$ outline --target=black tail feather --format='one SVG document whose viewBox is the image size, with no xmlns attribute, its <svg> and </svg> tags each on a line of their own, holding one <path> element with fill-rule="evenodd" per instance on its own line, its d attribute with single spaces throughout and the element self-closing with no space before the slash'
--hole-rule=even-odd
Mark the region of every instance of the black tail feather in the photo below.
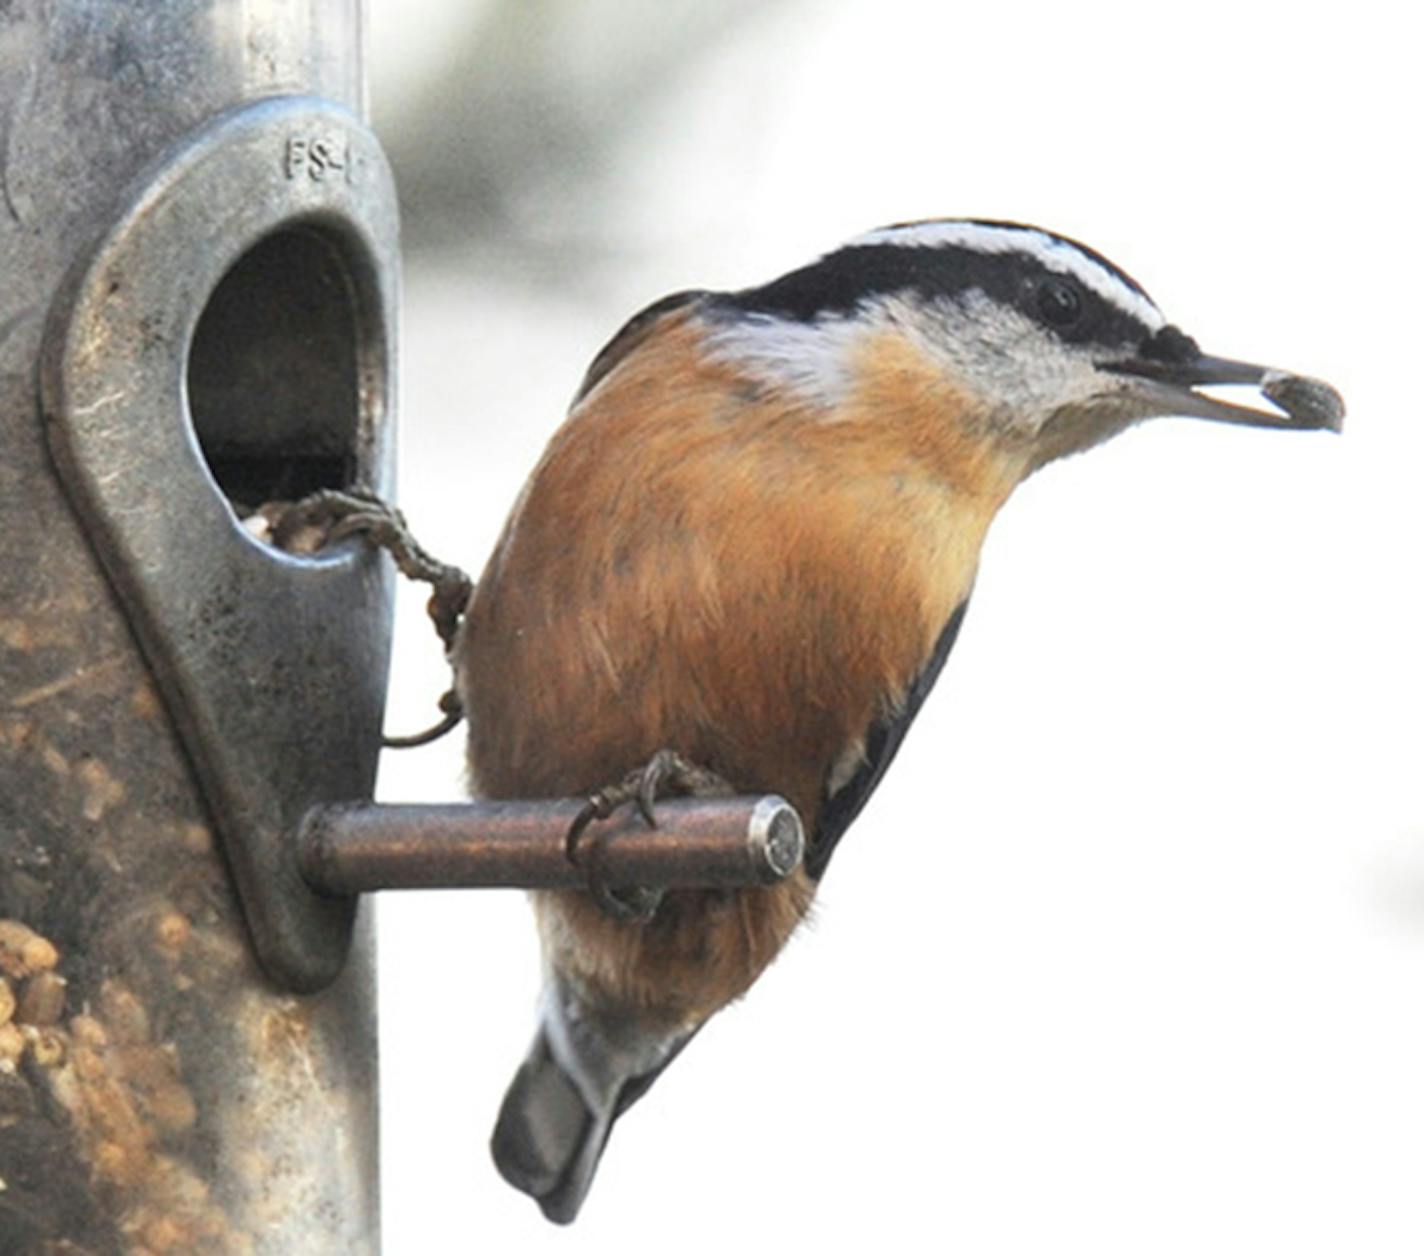
<svg viewBox="0 0 1424 1256">
<path fill-rule="evenodd" d="M 693 1034 L 649 1044 L 648 1049 L 637 1054 L 644 1065 L 651 1057 L 656 1063 L 640 1072 L 609 1072 L 608 1065 L 616 1063 L 604 1050 L 609 1042 L 601 1035 L 580 1034 L 578 1041 L 586 1047 L 598 1043 L 597 1060 L 603 1067 L 584 1071 L 582 1084 L 563 1066 L 553 1050 L 547 1024 L 541 1026 L 529 1054 L 517 1072 L 504 1099 L 491 1141 L 491 1152 L 501 1174 L 511 1185 L 534 1198 L 548 1220 L 564 1225 L 574 1221 L 588 1192 L 614 1122 L 645 1093 Z M 589 1086 L 591 1072 L 605 1084 Z"/>
</svg>

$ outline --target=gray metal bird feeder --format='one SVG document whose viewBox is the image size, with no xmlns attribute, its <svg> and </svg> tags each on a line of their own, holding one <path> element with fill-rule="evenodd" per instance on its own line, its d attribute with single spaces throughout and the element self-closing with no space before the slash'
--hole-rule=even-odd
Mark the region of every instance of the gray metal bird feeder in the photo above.
<svg viewBox="0 0 1424 1256">
<path fill-rule="evenodd" d="M 364 123 L 360 5 L 348 0 L 254 6 L 205 0 L 136 5 L 77 0 L 58 7 L 21 1 L 0 12 L 0 771 L 0 1251 L 366 1252 L 378 1248 L 375 1039 L 370 935 L 353 903 L 262 880 L 272 845 L 313 799 L 369 798 L 377 759 L 389 636 L 391 579 L 380 558 L 355 544 L 318 559 L 294 559 L 256 543 L 239 524 L 239 504 L 359 481 L 382 487 L 390 476 L 397 266 L 395 201 L 384 159 Z M 318 998 L 297 999 L 257 963 L 248 936 L 289 989 L 330 983 Z"/>
<path fill-rule="evenodd" d="M 324 489 L 390 490 L 398 267 L 395 195 L 381 149 L 366 126 L 360 0 L 304 0 L 260 7 L 229 0 L 170 0 L 162 5 L 23 0 L 0 7 L 0 848 L 0 1251 L 357 1253 L 377 1251 L 376 1063 L 371 937 L 356 891 L 390 885 L 570 883 L 561 841 L 569 806 L 389 810 L 371 805 L 389 652 L 392 576 L 387 560 L 356 539 L 302 558 L 263 544 L 241 522 L 254 507 Z M 794 812 L 754 799 L 673 805 L 661 841 L 602 842 L 603 871 L 661 884 L 737 884 L 784 877 L 801 854 Z"/>
</svg>

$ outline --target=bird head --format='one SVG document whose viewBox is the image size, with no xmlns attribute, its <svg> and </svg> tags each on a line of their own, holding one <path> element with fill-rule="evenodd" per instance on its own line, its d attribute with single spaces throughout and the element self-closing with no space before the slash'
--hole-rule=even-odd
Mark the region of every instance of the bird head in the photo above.
<svg viewBox="0 0 1424 1256">
<path fill-rule="evenodd" d="M 1097 443 L 1145 417 L 1183 415 L 1261 427 L 1339 430 L 1344 411 L 1339 396 L 1327 384 L 1256 364 L 1208 355 L 1168 320 L 1136 281 L 1101 255 L 1067 238 L 1019 224 L 965 220 L 938 220 L 882 227 L 763 287 L 721 296 L 708 309 L 724 321 L 713 339 L 733 357 L 805 396 L 831 415 L 851 397 L 877 343 L 905 345 L 953 389 L 964 424 L 1022 455 L 1027 470 Z M 1228 402 L 1203 390 L 1214 385 L 1254 385 L 1271 408 Z"/>
</svg>

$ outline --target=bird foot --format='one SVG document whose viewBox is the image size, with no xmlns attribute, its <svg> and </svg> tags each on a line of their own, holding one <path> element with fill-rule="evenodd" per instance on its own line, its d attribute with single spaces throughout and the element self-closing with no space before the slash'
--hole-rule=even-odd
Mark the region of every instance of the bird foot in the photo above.
<svg viewBox="0 0 1424 1256">
<path fill-rule="evenodd" d="M 622 781 L 594 792 L 571 824 L 565 838 L 565 856 L 573 866 L 585 869 L 579 844 L 588 825 L 596 819 L 608 819 L 618 807 L 632 802 L 651 829 L 658 827 L 654 808 L 659 794 L 668 792 L 699 797 L 727 795 L 735 792 L 726 780 L 717 774 L 690 761 L 671 749 L 663 749 L 654 754 L 647 764 L 629 773 Z M 664 890 L 641 887 L 610 887 L 593 867 L 586 867 L 588 889 L 600 906 L 617 919 L 641 923 L 651 920 L 663 898 Z"/>
<path fill-rule="evenodd" d="M 274 503 L 260 512 L 270 520 L 272 544 L 290 552 L 309 554 L 352 536 L 362 536 L 370 545 L 386 550 L 404 576 L 433 586 L 426 609 L 449 657 L 474 585 L 462 569 L 437 560 L 418 544 L 402 512 L 378 495 L 360 485 L 343 490 L 322 489 L 295 503 Z M 439 698 L 441 718 L 434 726 L 411 736 L 383 736 L 382 745 L 396 749 L 426 745 L 457 727 L 464 715 L 459 695 L 453 687 Z"/>
<path fill-rule="evenodd" d="M 321 490 L 283 509 L 273 527 L 273 539 L 279 548 L 288 548 L 304 532 L 317 531 L 316 548 L 355 536 L 363 536 L 369 543 L 390 553 L 398 569 L 409 579 L 431 584 L 432 591 L 427 610 L 448 652 L 452 645 L 465 607 L 473 590 L 473 580 L 461 569 L 432 557 L 416 540 L 402 512 L 371 490 L 357 486 L 343 490 Z"/>
</svg>

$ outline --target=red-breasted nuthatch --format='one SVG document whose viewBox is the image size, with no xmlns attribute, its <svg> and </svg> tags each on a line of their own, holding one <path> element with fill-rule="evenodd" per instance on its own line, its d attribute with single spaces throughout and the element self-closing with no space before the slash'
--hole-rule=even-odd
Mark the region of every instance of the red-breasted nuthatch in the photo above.
<svg viewBox="0 0 1424 1256">
<path fill-rule="evenodd" d="M 1338 429 L 1343 407 L 1326 384 L 1202 353 L 1129 276 L 1092 250 L 1045 231 L 1009 223 L 945 220 L 878 229 L 768 284 L 740 292 L 680 292 L 636 316 L 595 359 L 569 414 L 527 483 L 472 599 L 455 653 L 474 787 L 489 798 L 587 795 L 669 748 L 741 793 L 779 792 L 798 807 L 810 836 L 804 867 L 774 888 L 668 892 L 647 920 L 621 918 L 585 891 L 541 892 L 534 899 L 547 970 L 541 1029 L 505 1100 L 492 1143 L 499 1170 L 557 1222 L 574 1219 L 615 1120 L 653 1081 L 710 1015 L 746 991 L 802 919 L 835 847 L 883 775 L 949 654 L 964 613 L 986 528 L 1016 485 L 1035 469 L 1155 415 L 1188 415 L 1258 426 Z M 1208 384 L 1255 384 L 1279 409 L 1246 408 L 1198 391 Z"/>
</svg>

